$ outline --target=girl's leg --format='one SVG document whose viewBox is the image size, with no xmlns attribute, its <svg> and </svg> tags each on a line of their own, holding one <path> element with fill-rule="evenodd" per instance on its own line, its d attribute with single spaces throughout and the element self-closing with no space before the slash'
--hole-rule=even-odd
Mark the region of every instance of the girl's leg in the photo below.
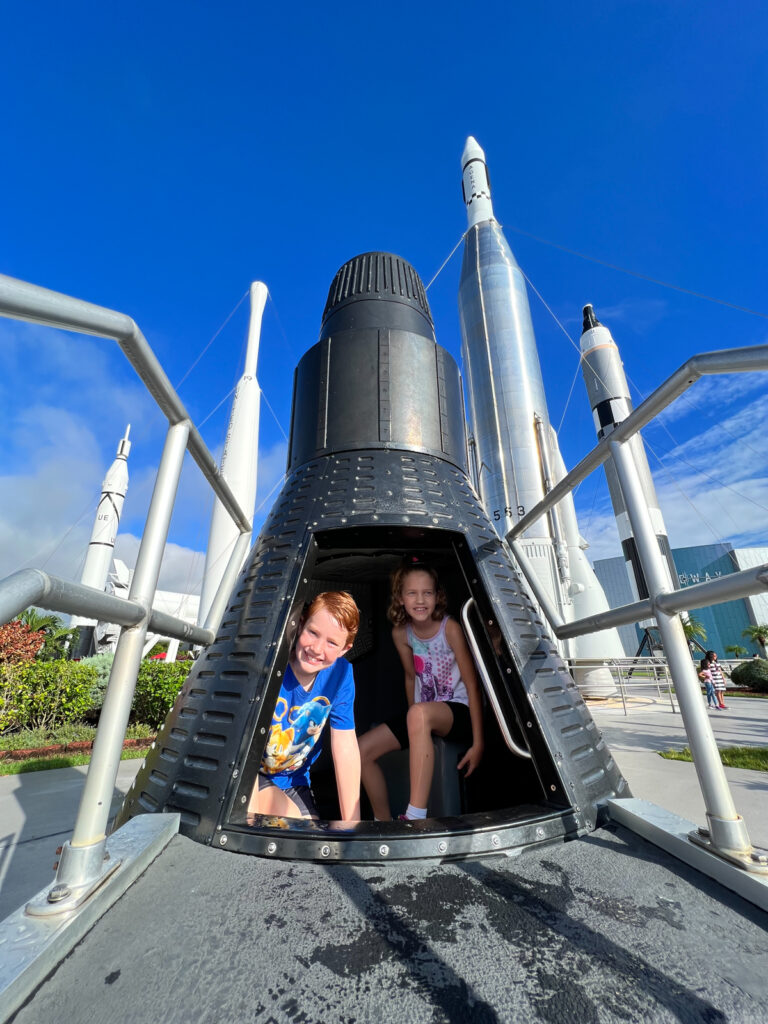
<svg viewBox="0 0 768 1024">
<path fill-rule="evenodd" d="M 391 816 L 386 781 L 383 773 L 377 762 L 380 757 L 389 752 L 401 749 L 400 744 L 391 729 L 386 724 L 381 724 L 360 737 L 358 741 L 361 759 L 361 778 L 372 807 L 374 817 L 380 820 L 390 820 Z"/>
<path fill-rule="evenodd" d="M 425 702 L 412 705 L 408 710 L 407 719 L 410 748 L 410 804 L 415 808 L 426 809 L 434 770 L 434 745 L 432 739 L 432 732 L 442 737 L 449 732 L 453 724 L 453 713 L 445 702 Z"/>
</svg>

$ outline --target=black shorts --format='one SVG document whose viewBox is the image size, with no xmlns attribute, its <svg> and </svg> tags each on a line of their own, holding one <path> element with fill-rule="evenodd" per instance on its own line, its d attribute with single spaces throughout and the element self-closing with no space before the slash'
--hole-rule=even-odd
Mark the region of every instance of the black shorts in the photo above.
<svg viewBox="0 0 768 1024">
<path fill-rule="evenodd" d="M 471 718 L 468 706 L 462 702 L 454 701 L 446 702 L 453 714 L 453 723 L 448 733 L 442 739 L 467 747 L 472 745 L 473 738 Z M 384 723 L 391 731 L 400 745 L 401 749 L 409 749 L 409 740 L 407 726 L 407 712 L 393 717 Z"/>
<path fill-rule="evenodd" d="M 274 782 L 269 779 L 269 777 L 259 773 L 258 778 L 258 786 L 260 792 L 268 787 L 273 787 L 279 789 L 295 803 L 300 812 L 302 817 L 318 818 L 319 815 L 316 807 L 309 787 L 306 786 L 290 787 L 284 789 L 276 786 Z"/>
</svg>

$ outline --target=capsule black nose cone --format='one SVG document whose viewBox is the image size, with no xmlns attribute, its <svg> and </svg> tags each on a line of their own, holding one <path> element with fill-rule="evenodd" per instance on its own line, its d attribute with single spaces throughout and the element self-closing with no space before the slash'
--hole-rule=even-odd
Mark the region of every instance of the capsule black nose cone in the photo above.
<svg viewBox="0 0 768 1024">
<path fill-rule="evenodd" d="M 434 338 L 433 321 L 424 286 L 416 270 L 407 262 L 394 254 L 381 252 L 370 252 L 356 256 L 341 267 L 335 276 L 330 288 L 322 320 L 320 339 L 325 338 L 346 330 L 370 327 L 405 330 Z"/>
<path fill-rule="evenodd" d="M 583 307 L 583 332 L 598 326 L 600 326 L 600 322 L 597 318 L 594 312 L 592 304 L 588 304 Z"/>
</svg>

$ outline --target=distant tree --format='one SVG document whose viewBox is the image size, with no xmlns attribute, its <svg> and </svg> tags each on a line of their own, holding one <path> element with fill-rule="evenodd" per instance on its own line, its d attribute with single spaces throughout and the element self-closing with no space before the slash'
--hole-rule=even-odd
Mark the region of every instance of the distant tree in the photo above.
<svg viewBox="0 0 768 1024">
<path fill-rule="evenodd" d="M 742 631 L 742 636 L 747 638 L 758 645 L 764 658 L 768 655 L 766 648 L 768 641 L 768 625 L 763 624 L 749 626 Z"/>
<path fill-rule="evenodd" d="M 683 620 L 683 628 L 686 639 L 689 645 L 693 650 L 693 641 L 705 642 L 707 637 L 707 633 L 705 628 L 701 621 L 689 615 L 687 621 Z"/>
<path fill-rule="evenodd" d="M 748 652 L 747 648 L 740 645 L 729 645 L 724 648 L 726 653 L 731 654 L 735 658 L 740 659 L 745 657 Z"/>
<path fill-rule="evenodd" d="M 45 634 L 41 631 L 34 631 L 26 624 L 18 620 L 14 620 L 0 627 L 0 663 L 10 663 L 34 660 L 37 654 L 42 647 L 45 639 Z"/>
<path fill-rule="evenodd" d="M 51 613 L 42 613 L 37 609 L 33 607 L 27 609 L 19 615 L 17 620 L 25 625 L 31 630 L 43 634 L 43 643 L 36 655 L 37 660 L 44 661 L 62 660 L 68 656 L 67 651 L 77 642 L 78 630 L 64 625 L 60 617 Z"/>
</svg>

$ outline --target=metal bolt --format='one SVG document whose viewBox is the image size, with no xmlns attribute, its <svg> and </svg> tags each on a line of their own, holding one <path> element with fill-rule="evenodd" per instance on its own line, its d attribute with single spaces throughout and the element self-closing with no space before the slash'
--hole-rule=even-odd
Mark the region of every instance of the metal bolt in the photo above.
<svg viewBox="0 0 768 1024">
<path fill-rule="evenodd" d="M 50 903 L 55 903 L 65 899 L 71 895 L 71 891 L 69 887 L 65 885 L 56 885 L 48 892 L 47 901 Z"/>
<path fill-rule="evenodd" d="M 536 832 L 536 837 L 539 839 L 543 839 L 545 835 L 545 832 L 543 828 L 539 827 L 537 827 Z"/>
<path fill-rule="evenodd" d="M 389 848 L 386 844 L 380 845 L 379 852 L 380 856 L 385 857 L 390 853 Z"/>
<path fill-rule="evenodd" d="M 763 865 L 768 864 L 768 856 L 759 852 L 753 851 L 751 855 L 751 860 L 755 863 Z"/>
<path fill-rule="evenodd" d="M 63 851 L 63 847 L 61 845 L 57 847 L 55 851 L 56 855 L 60 855 L 62 852 Z"/>
<path fill-rule="evenodd" d="M 222 835 L 219 840 L 219 844 L 220 846 L 224 846 L 227 844 L 228 838 L 226 835 Z"/>
<path fill-rule="evenodd" d="M 532 728 L 533 727 L 533 723 L 531 721 L 527 721 L 526 724 L 528 728 Z"/>
<path fill-rule="evenodd" d="M 444 841 L 440 841 L 437 848 L 439 853 L 445 853 L 447 849 L 447 843 Z"/>
<path fill-rule="evenodd" d="M 320 854 L 324 857 L 328 857 L 331 852 L 330 846 L 326 845 L 321 847 Z"/>
<path fill-rule="evenodd" d="M 264 727 L 263 726 L 260 730 L 260 732 L 263 736 L 264 735 L 266 731 Z"/>
<path fill-rule="evenodd" d="M 511 668 L 507 667 L 506 670 L 506 674 L 511 674 L 512 671 Z"/>
<path fill-rule="evenodd" d="M 240 802 L 244 804 L 245 803 L 246 803 L 247 798 L 244 794 L 240 799 Z"/>
<path fill-rule="evenodd" d="M 556 792 L 556 785 L 552 784 L 550 786 L 550 790 L 554 792 L 555 790 Z"/>
<path fill-rule="evenodd" d="M 497 847 L 500 845 L 500 840 L 498 836 L 494 834 L 491 838 L 491 842 L 492 846 Z"/>
<path fill-rule="evenodd" d="M 281 670 L 278 670 L 276 673 L 277 677 L 279 678 L 282 674 Z"/>
<path fill-rule="evenodd" d="M 277 844 L 274 842 L 270 842 L 267 846 L 267 854 L 274 854 L 277 848 Z"/>
<path fill-rule="evenodd" d="M 232 778 L 234 779 L 238 778 L 239 774 L 239 770 L 235 768 L 232 774 Z"/>
</svg>

